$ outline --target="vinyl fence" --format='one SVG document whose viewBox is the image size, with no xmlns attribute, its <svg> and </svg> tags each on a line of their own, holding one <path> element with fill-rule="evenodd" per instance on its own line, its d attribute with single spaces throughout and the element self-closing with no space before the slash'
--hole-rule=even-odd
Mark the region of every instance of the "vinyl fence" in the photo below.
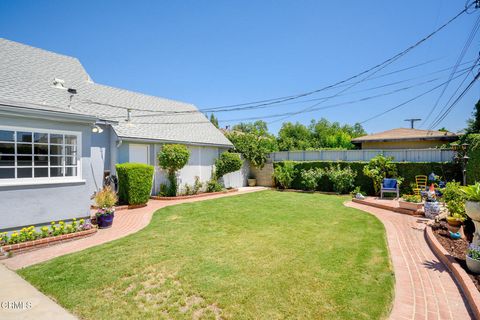
<svg viewBox="0 0 480 320">
<path fill-rule="evenodd" d="M 393 157 L 395 162 L 448 162 L 453 161 L 454 153 L 451 149 L 396 149 L 394 150 L 330 150 L 308 151 L 294 151 L 274 152 L 270 154 L 270 160 L 274 162 L 289 160 L 296 161 L 367 161 L 379 154 L 389 157 Z"/>
</svg>

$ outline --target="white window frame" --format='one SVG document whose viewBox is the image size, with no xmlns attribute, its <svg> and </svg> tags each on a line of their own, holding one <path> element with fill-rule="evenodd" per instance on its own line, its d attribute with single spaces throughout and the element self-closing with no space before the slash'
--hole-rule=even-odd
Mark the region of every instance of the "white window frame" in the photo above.
<svg viewBox="0 0 480 320">
<path fill-rule="evenodd" d="M 53 184 L 77 182 L 85 182 L 82 179 L 82 132 L 78 131 L 73 131 L 50 129 L 15 126 L 4 126 L 0 125 L 0 130 L 10 131 L 14 131 L 14 145 L 15 149 L 13 154 L 15 163 L 14 166 L 1 166 L 0 168 L 15 168 L 15 178 L 5 179 L 0 179 L 0 186 L 30 185 L 43 184 Z M 50 168 L 56 166 L 51 166 L 50 161 L 50 155 L 48 152 L 48 166 L 41 166 L 48 169 L 48 177 L 17 178 L 17 168 L 22 168 L 22 166 L 18 166 L 17 160 L 18 156 L 17 149 L 17 132 L 32 132 L 32 166 L 24 166 L 27 168 L 34 167 L 34 148 L 33 133 L 61 134 L 64 135 L 62 147 L 62 157 L 64 162 L 62 166 L 65 171 L 67 167 L 75 167 L 74 165 L 66 165 L 65 146 L 71 146 L 65 143 L 65 135 L 71 135 L 76 136 L 77 140 L 76 148 L 76 176 L 50 177 Z M 47 141 L 49 152 L 52 145 L 49 138 L 48 143 Z"/>
</svg>

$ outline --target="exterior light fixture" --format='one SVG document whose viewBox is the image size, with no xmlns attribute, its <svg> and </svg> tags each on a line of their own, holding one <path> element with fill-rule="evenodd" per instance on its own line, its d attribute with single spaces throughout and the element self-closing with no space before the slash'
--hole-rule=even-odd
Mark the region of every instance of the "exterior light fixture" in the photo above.
<svg viewBox="0 0 480 320">
<path fill-rule="evenodd" d="M 103 131 L 103 130 L 100 126 L 96 125 L 92 128 L 92 132 L 95 133 L 102 133 Z"/>
</svg>

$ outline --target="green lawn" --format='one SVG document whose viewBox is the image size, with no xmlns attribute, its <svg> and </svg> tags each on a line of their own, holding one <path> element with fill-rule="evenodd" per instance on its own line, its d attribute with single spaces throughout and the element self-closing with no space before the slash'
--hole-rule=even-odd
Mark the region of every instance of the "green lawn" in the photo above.
<svg viewBox="0 0 480 320">
<path fill-rule="evenodd" d="M 390 310 L 393 296 L 394 276 L 389 260 L 383 224 L 371 215 L 343 206 L 344 197 L 304 193 L 265 191 L 254 193 L 168 207 L 156 212 L 149 226 L 140 232 L 116 241 L 21 270 L 19 274 L 81 318 L 92 319 L 204 319 L 224 318 L 241 319 L 368 319 L 385 318 Z"/>
</svg>

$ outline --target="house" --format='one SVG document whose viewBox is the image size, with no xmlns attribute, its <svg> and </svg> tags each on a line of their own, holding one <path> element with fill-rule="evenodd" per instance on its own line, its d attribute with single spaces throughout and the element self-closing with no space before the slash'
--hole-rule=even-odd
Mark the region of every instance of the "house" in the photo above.
<svg viewBox="0 0 480 320">
<path fill-rule="evenodd" d="M 156 165 L 153 193 L 157 193 L 161 182 L 166 181 L 163 171 L 157 167 L 156 155 L 165 143 L 178 143 L 187 145 L 191 153 L 189 164 L 180 171 L 179 178 L 181 184 L 193 184 L 196 175 L 204 182 L 210 179 L 214 162 L 220 153 L 232 147 L 232 143 L 191 104 L 146 95 L 95 83 L 77 59 L 0 38 L 0 202 L 2 206 L 0 213 L 0 230 L 9 230 L 27 225 L 39 225 L 53 221 L 89 216 L 90 198 L 102 186 L 104 175 L 115 172 L 115 163 L 136 162 Z"/>
<path fill-rule="evenodd" d="M 436 148 L 445 144 L 455 141 L 460 137 L 454 133 L 441 131 L 425 130 L 405 128 L 397 128 L 352 139 L 351 142 L 363 149 L 419 149 Z"/>
</svg>

